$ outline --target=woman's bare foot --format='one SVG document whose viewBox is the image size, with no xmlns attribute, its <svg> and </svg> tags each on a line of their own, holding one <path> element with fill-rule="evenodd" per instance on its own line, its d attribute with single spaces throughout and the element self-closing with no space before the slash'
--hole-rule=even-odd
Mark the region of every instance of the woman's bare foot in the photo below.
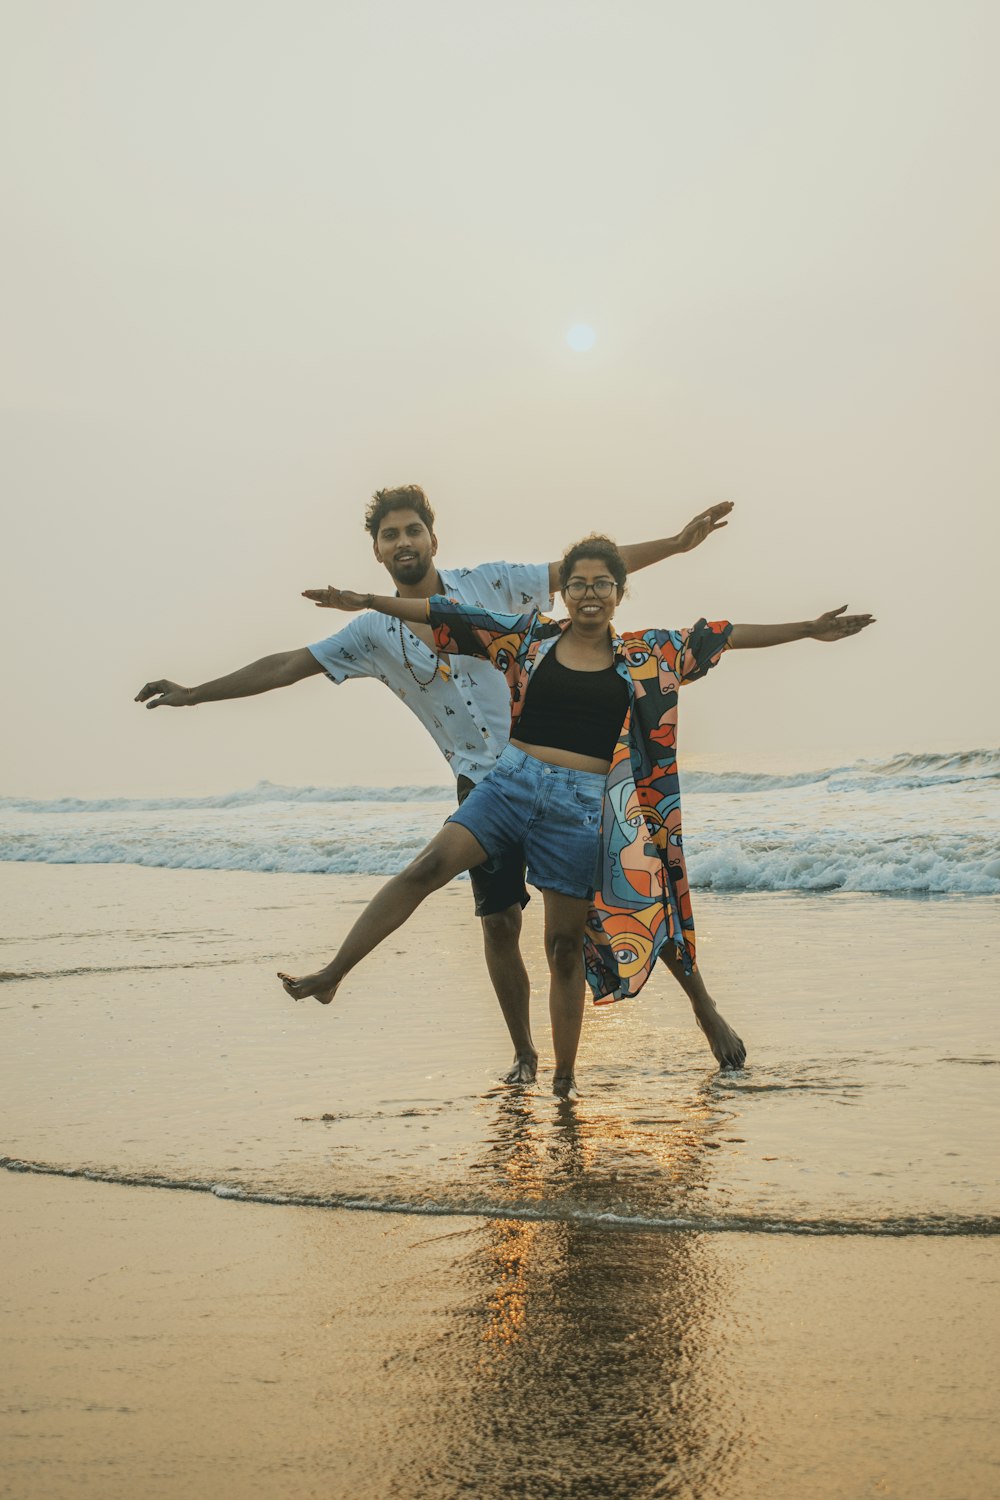
<svg viewBox="0 0 1000 1500">
<path fill-rule="evenodd" d="M 571 1102 L 580 1099 L 574 1076 L 570 1075 L 553 1075 L 553 1093 L 559 1099 Z"/>
<path fill-rule="evenodd" d="M 311 997 L 315 998 L 323 1005 L 329 1004 L 333 999 L 339 984 L 339 980 L 333 979 L 328 970 L 322 970 L 298 979 L 279 971 L 277 976 L 281 981 L 286 993 L 296 1000 Z"/>
<path fill-rule="evenodd" d="M 536 1052 L 516 1053 L 512 1068 L 502 1076 L 500 1081 L 509 1085 L 528 1085 L 536 1082 L 538 1057 Z"/>
<path fill-rule="evenodd" d="M 744 1066 L 746 1058 L 746 1049 L 744 1043 L 718 1012 L 710 1001 L 708 1005 L 695 1005 L 695 1016 L 698 1024 L 703 1032 L 720 1067 L 724 1069 L 739 1069 Z"/>
</svg>

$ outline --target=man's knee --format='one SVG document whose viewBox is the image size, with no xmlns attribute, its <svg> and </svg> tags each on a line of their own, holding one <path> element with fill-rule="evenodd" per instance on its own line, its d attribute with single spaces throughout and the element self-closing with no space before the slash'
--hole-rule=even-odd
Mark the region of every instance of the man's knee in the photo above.
<svg viewBox="0 0 1000 1500">
<path fill-rule="evenodd" d="M 485 915 L 482 919 L 484 941 L 488 946 L 500 949 L 516 947 L 518 943 L 522 924 L 521 908 L 517 903 L 502 911 Z"/>
</svg>

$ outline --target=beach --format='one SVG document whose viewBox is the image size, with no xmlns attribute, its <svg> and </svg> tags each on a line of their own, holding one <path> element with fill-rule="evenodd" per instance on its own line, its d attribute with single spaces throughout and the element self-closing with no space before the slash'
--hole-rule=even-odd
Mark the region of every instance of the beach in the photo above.
<svg viewBox="0 0 1000 1500">
<path fill-rule="evenodd" d="M 569 1111 L 551 1098 L 539 901 L 527 908 L 525 941 L 542 1069 L 537 1089 L 507 1090 L 496 1082 L 509 1051 L 461 881 L 441 892 L 347 984 L 332 1008 L 289 1001 L 273 973 L 327 956 L 378 883 L 377 877 L 3 863 L 0 888 L 9 917 L 0 994 L 3 1065 L 6 1366 L 0 1492 L 14 1497 L 264 1495 L 841 1496 L 884 1494 L 978 1500 L 995 1492 L 1000 1454 L 991 1417 L 996 1375 L 999 1044 L 993 997 L 999 905 L 994 897 L 899 898 L 843 893 L 695 894 L 702 966 L 719 1005 L 749 1045 L 746 1070 L 719 1075 L 678 988 L 659 972 L 636 1001 L 587 1010 L 580 1060 L 581 1103 Z"/>
<path fill-rule="evenodd" d="M 5 1174 L 0 1195 L 6 1249 L 3 1306 L 8 1330 L 0 1493 L 25 1500 L 95 1496 L 344 1497 L 558 1496 L 831 1497 L 874 1495 L 970 1500 L 996 1493 L 995 1352 L 983 1319 L 998 1273 L 995 1239 L 885 1240 L 612 1231 L 593 1226 L 258 1206 L 184 1194 Z"/>
</svg>

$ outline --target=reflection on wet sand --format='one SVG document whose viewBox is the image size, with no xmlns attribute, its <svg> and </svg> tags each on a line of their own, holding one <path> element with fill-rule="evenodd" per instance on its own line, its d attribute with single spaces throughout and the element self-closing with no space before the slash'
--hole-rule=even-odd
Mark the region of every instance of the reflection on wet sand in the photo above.
<svg viewBox="0 0 1000 1500">
<path fill-rule="evenodd" d="M 492 1220 L 469 1236 L 471 1249 L 456 1264 L 465 1294 L 442 1338 L 415 1354 L 426 1378 L 426 1427 L 413 1473 L 413 1495 L 620 1496 L 713 1495 L 742 1442 L 741 1424 L 725 1376 L 723 1332 L 735 1296 L 709 1237 L 689 1232 L 630 1230 L 567 1218 L 561 1221 Z M 521 1202 L 536 1198 L 588 1201 L 583 1179 L 597 1171 L 622 1126 L 610 1115 L 566 1113 L 556 1130 L 541 1115 L 552 1108 L 534 1096 L 494 1099 L 495 1127 L 479 1170 L 496 1185 L 500 1178 Z M 659 1151 L 679 1193 L 693 1191 L 708 1170 L 709 1153 L 691 1149 L 698 1136 L 700 1106 L 691 1118 L 664 1132 Z"/>
</svg>

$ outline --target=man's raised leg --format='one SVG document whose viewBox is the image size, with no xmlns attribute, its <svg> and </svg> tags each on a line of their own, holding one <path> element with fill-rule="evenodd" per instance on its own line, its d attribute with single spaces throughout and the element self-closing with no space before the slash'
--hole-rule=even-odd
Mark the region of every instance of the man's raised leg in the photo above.
<svg viewBox="0 0 1000 1500">
<path fill-rule="evenodd" d="M 522 916 L 520 903 L 515 903 L 503 911 L 482 916 L 484 946 L 487 968 L 514 1047 L 514 1064 L 502 1081 L 509 1084 L 528 1084 L 534 1082 L 537 1072 L 537 1052 L 530 1032 L 530 982 L 519 947 Z"/>
<path fill-rule="evenodd" d="M 298 979 L 279 971 L 284 990 L 295 999 L 313 997 L 323 1004 L 329 1004 L 343 978 L 388 935 L 402 925 L 424 899 L 459 873 L 485 861 L 488 856 L 476 838 L 462 825 L 447 823 L 409 866 L 383 886 L 355 922 L 334 959 L 324 969 Z"/>
<path fill-rule="evenodd" d="M 737 1069 L 745 1066 L 746 1050 L 741 1039 L 718 1012 L 699 970 L 687 975 L 672 943 L 664 946 L 661 955 L 667 967 L 686 993 L 691 1003 L 695 1018 L 721 1068 Z"/>
</svg>

